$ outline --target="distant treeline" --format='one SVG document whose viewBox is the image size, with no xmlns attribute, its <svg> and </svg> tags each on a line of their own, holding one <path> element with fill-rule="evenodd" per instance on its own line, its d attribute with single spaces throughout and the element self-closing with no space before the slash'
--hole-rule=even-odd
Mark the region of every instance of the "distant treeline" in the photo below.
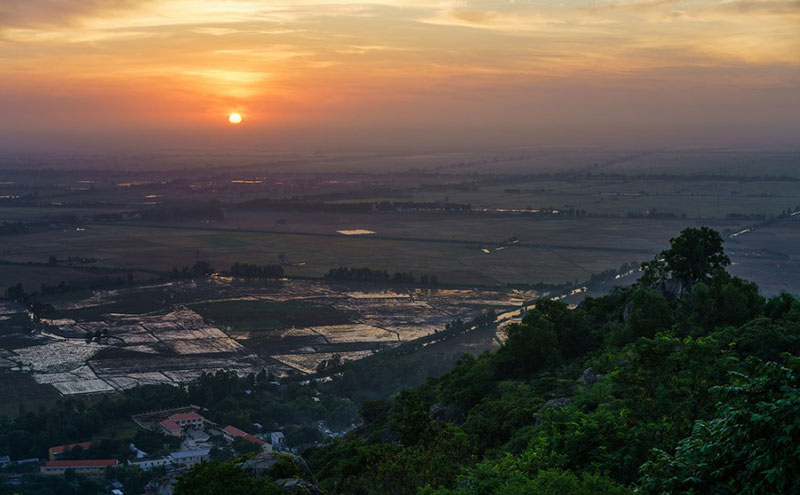
<svg viewBox="0 0 800 495">
<path fill-rule="evenodd" d="M 55 216 L 49 216 L 35 222 L 23 222 L 19 221 L 11 222 L 3 221 L 0 225 L 0 235 L 10 235 L 37 232 L 44 231 L 48 229 L 71 227 L 78 223 L 78 218 L 74 215 L 57 215 Z"/>
<path fill-rule="evenodd" d="M 325 280 L 364 282 L 399 284 L 410 284 L 437 285 L 439 282 L 437 275 L 422 275 L 418 279 L 410 272 L 397 272 L 392 275 L 388 272 L 384 270 L 376 270 L 368 268 L 359 268 L 340 267 L 336 268 L 331 268 L 324 276 Z"/>
<path fill-rule="evenodd" d="M 168 278 L 177 279 L 187 279 L 199 277 L 205 277 L 212 274 L 215 271 L 208 261 L 203 260 L 199 260 L 191 266 L 185 266 L 181 268 L 175 267 L 167 274 Z"/>
<path fill-rule="evenodd" d="M 283 199 L 260 198 L 239 203 L 234 206 L 239 209 L 250 210 L 289 210 L 303 212 L 309 212 L 324 211 L 340 213 L 357 213 L 403 211 L 469 212 L 473 210 L 470 204 L 453 203 L 440 201 L 430 202 L 402 201 L 361 202 L 339 203 L 329 203 L 318 201 L 307 201 L 300 198 Z"/>
<path fill-rule="evenodd" d="M 665 219 L 678 218 L 677 214 L 670 212 L 659 212 L 654 208 L 650 208 L 645 212 L 629 212 L 627 215 L 628 218 L 640 218 L 661 219 Z M 684 212 L 681 216 L 681 218 L 686 218 L 686 214 Z"/>
<path fill-rule="evenodd" d="M 93 217 L 95 221 L 126 221 L 138 219 L 157 222 L 170 221 L 197 220 L 222 220 L 224 216 L 222 205 L 217 199 L 208 201 L 202 201 L 180 202 L 160 204 L 134 211 L 99 214 Z"/>
<path fill-rule="evenodd" d="M 114 276 L 106 275 L 95 279 L 82 281 L 62 281 L 55 284 L 41 283 L 39 290 L 28 293 L 21 282 L 8 287 L 5 291 L 6 298 L 16 302 L 28 303 L 32 297 L 69 292 L 80 290 L 92 290 L 123 286 L 129 284 L 133 284 L 135 277 L 131 272 L 124 275 Z"/>
<path fill-rule="evenodd" d="M 477 182 L 473 181 L 471 182 L 452 183 L 430 184 L 424 184 L 420 185 L 420 189 L 424 191 L 451 191 L 474 192 L 478 191 Z"/>
<path fill-rule="evenodd" d="M 235 262 L 231 267 L 230 274 L 232 277 L 243 278 L 275 279 L 284 277 L 284 270 L 282 266 L 278 265 L 261 265 Z"/>
</svg>

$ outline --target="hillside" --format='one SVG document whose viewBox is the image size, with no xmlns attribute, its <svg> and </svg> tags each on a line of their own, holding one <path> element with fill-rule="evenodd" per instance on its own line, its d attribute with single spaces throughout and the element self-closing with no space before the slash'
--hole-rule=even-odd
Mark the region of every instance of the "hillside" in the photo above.
<svg viewBox="0 0 800 495">
<path fill-rule="evenodd" d="M 232 372 L 207 373 L 185 388 L 149 385 L 87 402 L 70 399 L 11 418 L 0 416 L 0 450 L 16 459 L 45 456 L 49 446 L 91 439 L 100 441 L 87 455 L 114 458 L 125 463 L 135 458 L 131 442 L 155 455 L 174 448 L 161 433 L 137 429 L 128 418 L 134 412 L 196 404 L 211 421 L 249 430 L 259 421 L 265 431 L 283 431 L 290 445 L 320 445 L 322 425 L 336 432 L 360 424 L 343 437 L 304 451 L 302 458 L 278 452 L 269 455 L 241 442 L 215 444 L 209 459 L 187 472 L 143 471 L 131 466 L 107 470 L 105 482 L 76 476 L 50 480 L 23 472 L 0 473 L 0 495 L 19 493 L 101 494 L 109 481 L 120 480 L 128 493 L 141 493 L 149 482 L 175 487 L 175 495 L 260 495 L 282 493 L 466 495 L 560 494 L 564 495 L 798 493 L 800 464 L 800 301 L 787 294 L 766 299 L 755 284 L 729 274 L 721 236 L 710 228 L 686 229 L 664 251 L 645 264 L 639 282 L 571 307 L 558 300 L 539 300 L 520 322 L 509 326 L 503 346 L 479 355 L 455 356 L 459 349 L 486 348 L 496 333 L 490 311 L 468 322 L 454 321 L 444 330 L 353 363 L 324 367 L 312 380 L 288 379 L 280 383 L 265 372 L 241 377 Z"/>
<path fill-rule="evenodd" d="M 659 257 L 645 265 L 645 274 L 637 285 L 585 301 L 573 311 L 561 302 L 540 301 L 521 323 L 510 328 L 507 343 L 497 351 L 460 359 L 454 370 L 415 389 L 402 392 L 389 402 L 368 402 L 362 407 L 363 425 L 342 439 L 304 453 L 322 488 L 333 494 L 411 494 L 440 495 L 539 494 L 796 493 L 800 486 L 797 450 L 800 446 L 800 358 L 800 302 L 787 294 L 767 300 L 759 295 L 756 285 L 728 274 L 720 235 L 705 228 L 684 230 Z"/>
</svg>

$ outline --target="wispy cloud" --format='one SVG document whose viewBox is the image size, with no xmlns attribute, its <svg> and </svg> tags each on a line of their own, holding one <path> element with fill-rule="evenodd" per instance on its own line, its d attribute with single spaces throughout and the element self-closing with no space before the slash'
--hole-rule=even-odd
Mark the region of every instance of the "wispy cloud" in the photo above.
<svg viewBox="0 0 800 495">
<path fill-rule="evenodd" d="M 407 114 L 438 108 L 456 113 L 457 104 L 505 105 L 506 98 L 522 102 L 536 101 L 542 88 L 558 87 L 581 101 L 580 95 L 611 86 L 633 92 L 680 92 L 740 84 L 754 91 L 777 87 L 787 90 L 797 84 L 800 61 L 800 0 L 260 0 L 0 0 L 0 90 L 34 99 L 46 93 L 42 81 L 73 90 L 71 98 L 137 98 L 196 117 L 198 109 L 247 108 L 293 121 L 335 122 L 336 111 L 364 119 L 388 119 L 388 108 Z M 112 88 L 99 93 L 97 87 Z"/>
<path fill-rule="evenodd" d="M 25 0 L 21 1 L 7 0 L 0 3 L 0 27 L 17 27 L 48 26 L 68 24 L 87 16 L 103 16 L 118 15 L 139 7 L 150 0 Z"/>
</svg>

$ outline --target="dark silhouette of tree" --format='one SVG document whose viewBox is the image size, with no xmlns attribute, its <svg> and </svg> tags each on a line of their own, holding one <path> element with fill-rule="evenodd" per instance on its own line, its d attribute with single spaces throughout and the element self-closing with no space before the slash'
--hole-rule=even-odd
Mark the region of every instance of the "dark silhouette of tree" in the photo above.
<svg viewBox="0 0 800 495">
<path fill-rule="evenodd" d="M 724 252 L 722 237 L 718 232 L 708 227 L 684 229 L 679 236 L 670 240 L 670 249 L 661 253 L 667 268 L 671 272 L 673 277 L 690 284 L 708 279 L 715 270 L 728 266 L 731 262 Z"/>
<path fill-rule="evenodd" d="M 710 279 L 713 273 L 718 270 L 730 265 L 731 261 L 724 252 L 722 236 L 716 231 L 706 226 L 699 228 L 688 228 L 683 230 L 679 236 L 670 240 L 670 248 L 661 252 L 655 259 L 641 264 L 644 274 L 641 280 L 642 285 L 653 285 L 671 278 L 681 281 L 688 287 L 696 283 Z"/>
</svg>

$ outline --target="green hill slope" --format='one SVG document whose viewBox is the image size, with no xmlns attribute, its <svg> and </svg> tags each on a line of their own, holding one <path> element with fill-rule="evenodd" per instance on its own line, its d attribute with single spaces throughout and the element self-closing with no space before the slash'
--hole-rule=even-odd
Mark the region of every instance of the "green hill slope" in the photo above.
<svg viewBox="0 0 800 495">
<path fill-rule="evenodd" d="M 538 494 L 797 493 L 800 488 L 800 384 L 800 302 L 785 294 L 765 301 L 754 284 L 728 275 L 720 235 L 705 228 L 685 230 L 661 255 L 648 264 L 640 283 L 599 298 L 588 299 L 574 310 L 557 301 L 540 301 L 521 323 L 510 327 L 506 343 L 497 351 L 460 359 L 452 371 L 396 396 L 391 402 L 367 402 L 362 408 L 363 426 L 330 445 L 304 453 L 324 490 L 344 494 L 424 494 L 429 495 Z"/>
</svg>

